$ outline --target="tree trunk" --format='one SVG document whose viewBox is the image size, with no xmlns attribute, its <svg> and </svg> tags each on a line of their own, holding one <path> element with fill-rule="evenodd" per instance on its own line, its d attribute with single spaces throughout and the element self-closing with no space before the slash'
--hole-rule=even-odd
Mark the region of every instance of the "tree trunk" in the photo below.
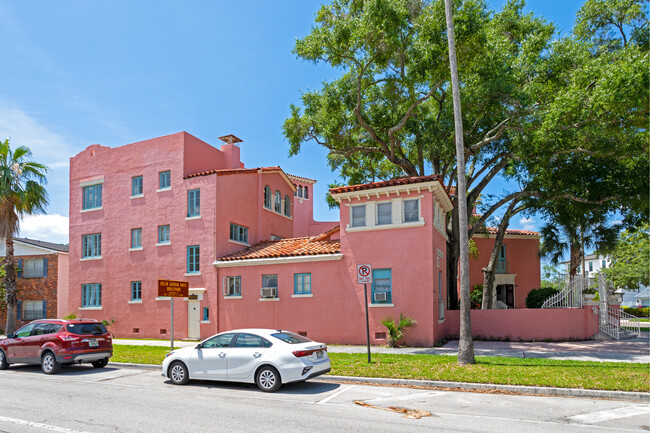
<svg viewBox="0 0 650 433">
<path fill-rule="evenodd" d="M 509 224 L 511 217 L 517 213 L 514 209 L 519 200 L 515 198 L 509 205 L 499 225 L 492 252 L 487 266 L 482 269 L 484 276 L 483 296 L 481 309 L 494 309 L 494 288 L 495 276 L 494 272 L 500 249 L 501 249 L 505 235 L 506 230 Z"/>
<path fill-rule="evenodd" d="M 460 92 L 455 45 L 451 0 L 445 0 L 445 7 L 448 41 L 454 112 L 456 146 L 457 172 L 457 187 L 459 223 L 460 272 L 461 288 L 460 299 L 461 303 L 460 332 L 458 359 L 459 364 L 463 365 L 475 363 L 471 326 L 471 313 L 469 279 L 468 231 L 467 202 L 464 147 L 463 136 L 462 115 L 460 101 Z"/>
<path fill-rule="evenodd" d="M 16 292 L 16 272 L 14 254 L 14 245 L 12 235 L 6 237 L 5 279 L 4 277 L 5 290 L 6 312 L 7 316 L 5 330 L 6 335 L 15 331 L 15 323 L 17 299 Z"/>
<path fill-rule="evenodd" d="M 448 298 L 447 309 L 454 310 L 458 309 L 458 291 L 457 287 L 458 277 L 459 240 L 458 211 L 458 202 L 457 195 L 454 199 L 454 207 L 452 210 L 452 214 L 451 221 L 449 221 L 450 227 L 448 231 L 447 254 L 447 276 Z"/>
</svg>

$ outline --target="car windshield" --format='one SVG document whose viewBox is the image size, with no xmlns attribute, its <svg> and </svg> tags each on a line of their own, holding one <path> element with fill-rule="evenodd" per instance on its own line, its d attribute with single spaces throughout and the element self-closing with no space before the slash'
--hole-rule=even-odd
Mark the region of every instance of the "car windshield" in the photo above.
<svg viewBox="0 0 650 433">
<path fill-rule="evenodd" d="M 74 334 L 79 335 L 96 335 L 108 333 L 105 327 L 102 323 L 80 323 L 78 324 L 67 324 L 67 331 Z"/>
<path fill-rule="evenodd" d="M 295 344 L 312 342 L 312 340 L 294 333 L 283 331 L 285 332 L 280 332 L 272 334 L 271 335 L 276 338 L 286 343 L 291 344 Z"/>
</svg>

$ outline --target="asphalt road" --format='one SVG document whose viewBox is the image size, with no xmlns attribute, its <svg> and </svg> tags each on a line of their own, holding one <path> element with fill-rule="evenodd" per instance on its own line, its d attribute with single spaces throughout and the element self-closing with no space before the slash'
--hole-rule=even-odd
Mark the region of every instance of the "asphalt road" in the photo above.
<svg viewBox="0 0 650 433">
<path fill-rule="evenodd" d="M 323 432 L 485 432 L 629 432 L 650 430 L 650 404 L 625 401 L 523 396 L 330 383 L 314 380 L 307 383 L 284 385 L 278 393 L 266 394 L 251 385 L 205 382 L 194 382 L 184 386 L 174 386 L 161 376 L 159 370 L 149 370 L 109 367 L 100 370 L 85 365 L 65 368 L 56 376 L 43 375 L 38 366 L 15 366 L 0 372 L 0 432 L 22 433 L 27 432 L 91 433 L 116 432 Z M 404 410 L 413 415 L 425 415 L 420 418 L 405 418 Z"/>
</svg>

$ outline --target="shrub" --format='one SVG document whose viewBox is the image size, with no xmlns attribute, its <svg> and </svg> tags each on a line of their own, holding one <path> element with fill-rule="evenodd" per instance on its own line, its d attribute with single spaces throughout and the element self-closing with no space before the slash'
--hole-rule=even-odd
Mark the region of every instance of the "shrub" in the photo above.
<svg viewBox="0 0 650 433">
<path fill-rule="evenodd" d="M 637 317 L 650 317 L 650 308 L 649 308 L 622 307 L 622 311 L 629 314 L 633 315 Z"/>
<path fill-rule="evenodd" d="M 388 318 L 383 320 L 382 323 L 387 329 L 388 333 L 387 340 L 387 345 L 390 347 L 399 347 L 398 341 L 405 337 L 406 328 L 411 327 L 416 325 L 416 321 L 400 313 L 400 317 L 398 322 L 396 322 L 392 319 Z"/>
<path fill-rule="evenodd" d="M 526 308 L 541 308 L 542 304 L 549 298 L 559 292 L 559 290 L 554 288 L 548 287 L 542 287 L 544 288 L 535 289 L 530 291 L 526 299 Z"/>
<path fill-rule="evenodd" d="M 473 289 L 470 295 L 470 300 L 471 308 L 474 309 L 480 309 L 482 304 L 483 292 L 483 285 L 481 284 L 478 284 L 474 285 Z"/>
</svg>

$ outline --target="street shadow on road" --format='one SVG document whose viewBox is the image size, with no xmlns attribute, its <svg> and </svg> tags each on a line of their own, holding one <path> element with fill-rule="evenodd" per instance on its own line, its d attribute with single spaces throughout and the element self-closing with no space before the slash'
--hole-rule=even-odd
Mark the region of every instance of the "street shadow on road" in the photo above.
<svg viewBox="0 0 650 433">
<path fill-rule="evenodd" d="M 303 395 L 312 395 L 328 393 L 339 388 L 342 385 L 335 383 L 330 383 L 314 381 L 308 381 L 304 382 L 283 384 L 279 390 L 272 394 Z M 217 390 L 221 389 L 226 390 L 249 391 L 257 393 L 264 393 L 255 384 L 234 382 L 206 381 L 198 380 L 194 380 L 183 386 L 207 389 L 213 389 Z M 174 386 L 170 380 L 166 380 L 165 383 Z"/>
<path fill-rule="evenodd" d="M 117 371 L 120 369 L 108 366 L 103 368 L 95 368 L 89 364 L 73 364 L 75 365 L 62 366 L 61 370 L 54 375 L 61 376 L 77 376 L 98 374 L 113 371 Z M 8 369 L 23 373 L 45 375 L 41 369 L 40 365 L 20 364 L 12 364 Z"/>
</svg>

